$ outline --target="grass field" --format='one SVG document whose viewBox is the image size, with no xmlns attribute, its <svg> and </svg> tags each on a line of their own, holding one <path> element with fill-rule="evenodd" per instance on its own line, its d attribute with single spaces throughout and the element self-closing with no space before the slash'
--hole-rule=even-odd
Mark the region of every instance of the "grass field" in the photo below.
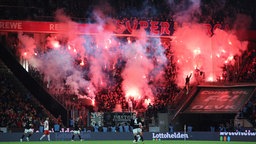
<svg viewBox="0 0 256 144">
<path fill-rule="evenodd" d="M 133 142 L 131 141 L 81 141 L 83 142 L 77 141 L 53 141 L 49 142 L 45 141 L 44 142 L 42 141 L 34 142 L 36 141 L 30 142 L 23 141 L 25 142 L 22 142 L 23 143 L 26 144 L 38 144 L 42 143 L 49 144 L 133 144 Z M 255 142 L 235 142 L 229 141 L 231 142 L 215 141 L 176 141 L 178 140 L 174 141 L 155 141 L 151 140 L 153 141 L 144 141 L 144 144 L 226 144 L 224 143 L 231 144 L 255 144 Z M 19 142 L 0 142 L 0 144 L 22 144 Z M 138 142 L 137 144 L 142 144 L 142 142 Z"/>
</svg>

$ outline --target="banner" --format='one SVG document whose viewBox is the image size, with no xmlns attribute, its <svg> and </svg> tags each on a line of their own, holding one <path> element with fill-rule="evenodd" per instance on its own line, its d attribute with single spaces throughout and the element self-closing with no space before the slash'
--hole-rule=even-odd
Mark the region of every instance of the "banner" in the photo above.
<svg viewBox="0 0 256 144">
<path fill-rule="evenodd" d="M 211 88 L 207 87 L 209 88 L 201 88 L 186 110 L 183 112 L 188 113 L 237 113 L 246 103 L 250 97 L 252 93 L 255 88 L 253 87 L 241 87 L 215 88 Z"/>
<path fill-rule="evenodd" d="M 129 125 L 133 115 L 133 113 L 125 112 L 114 112 L 110 113 L 104 113 L 104 126 L 111 126 L 116 125 L 116 126 L 120 124 L 122 125 L 123 124 L 127 124 Z"/>
<path fill-rule="evenodd" d="M 68 23 L 48 22 L 27 21 L 9 20 L 0 20 L 0 31 L 17 32 L 24 32 L 43 33 L 63 33 L 68 31 L 72 31 L 77 34 L 94 34 L 100 32 L 96 29 L 97 25 L 93 24 L 80 24 L 72 22 Z"/>
<path fill-rule="evenodd" d="M 161 138 L 161 140 L 172 139 L 189 139 L 189 135 L 186 133 L 177 132 L 171 133 L 168 132 L 164 133 L 154 133 L 153 131 L 152 135 L 152 139 L 160 140 Z"/>
<path fill-rule="evenodd" d="M 125 19 L 119 20 L 113 19 L 110 23 L 106 23 L 101 25 L 94 23 L 82 23 L 70 22 L 66 23 L 56 22 L 46 22 L 32 21 L 10 20 L 0 20 L 0 32 L 21 32 L 44 33 L 65 33 L 67 32 L 75 34 L 95 35 L 108 32 L 109 33 L 116 36 L 136 36 L 135 31 L 141 31 L 141 30 L 145 31 L 147 36 L 156 37 L 166 37 L 170 38 L 173 34 L 176 29 L 181 25 L 176 22 L 172 21 L 157 21 L 151 20 Z M 217 29 L 230 30 L 229 24 L 221 24 L 217 23 L 215 24 L 203 23 L 201 24 L 207 35 L 211 36 L 214 34 L 214 30 Z M 238 28 L 235 32 L 239 40 L 256 40 L 256 30 L 238 30 Z"/>
<path fill-rule="evenodd" d="M 105 112 L 107 113 L 99 112 L 94 112 L 90 113 L 90 126 L 95 126 L 96 123 L 99 126 L 116 126 L 120 124 L 125 124 L 125 123 L 129 125 L 130 122 L 132 118 L 133 113 L 125 112 Z"/>
<path fill-rule="evenodd" d="M 103 123 L 104 117 L 104 113 L 102 112 L 91 112 L 90 115 L 89 120 L 90 126 L 95 126 L 96 125 L 100 127 L 104 125 L 104 121 Z"/>
<path fill-rule="evenodd" d="M 118 36 L 128 36 L 133 34 L 135 30 L 144 30 L 147 35 L 154 36 L 171 36 L 178 24 L 173 21 L 163 21 L 143 20 L 139 20 L 135 19 L 131 20 L 126 19 L 120 20 L 113 19 L 111 24 L 106 23 L 101 25 L 97 24 L 87 23 L 89 24 L 84 24 L 73 22 L 62 23 L 60 22 L 45 22 L 31 21 L 9 20 L 0 20 L 0 31 L 15 32 L 22 32 L 45 33 L 60 33 L 71 32 L 75 34 L 84 34 L 93 35 L 102 33 L 106 31 Z M 224 26 L 219 24 L 212 25 L 210 24 L 201 24 L 209 35 L 212 35 L 212 29 L 220 28 L 223 29 L 229 29 L 227 25 Z"/>
</svg>

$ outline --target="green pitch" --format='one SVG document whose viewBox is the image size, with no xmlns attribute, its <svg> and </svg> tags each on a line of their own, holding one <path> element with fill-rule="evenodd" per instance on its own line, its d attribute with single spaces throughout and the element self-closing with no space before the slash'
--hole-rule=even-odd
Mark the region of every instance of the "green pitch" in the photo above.
<svg viewBox="0 0 256 144">
<path fill-rule="evenodd" d="M 168 140 L 160 141 L 150 141 L 146 140 L 145 142 L 144 140 L 144 144 L 226 144 L 224 143 L 231 144 L 255 144 L 255 142 L 235 142 L 229 141 L 231 142 L 215 141 L 176 141 L 166 141 Z M 39 144 L 43 143 L 48 144 L 133 144 L 132 140 L 130 141 L 81 141 L 83 142 L 77 141 L 53 141 L 49 142 L 45 141 L 44 142 L 40 141 L 36 142 L 25 142 L 27 141 L 22 142 L 23 143 L 26 144 Z M 19 142 L 0 142 L 0 144 L 22 144 Z M 143 144 L 142 142 L 138 142 L 137 144 Z"/>
</svg>

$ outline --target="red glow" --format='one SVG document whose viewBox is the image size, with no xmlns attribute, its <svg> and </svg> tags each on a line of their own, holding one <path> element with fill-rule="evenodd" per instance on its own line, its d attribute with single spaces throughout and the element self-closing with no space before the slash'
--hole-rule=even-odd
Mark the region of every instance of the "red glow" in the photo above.
<svg viewBox="0 0 256 144">
<path fill-rule="evenodd" d="M 80 66 L 84 66 L 84 61 L 81 61 L 80 64 Z"/>
<path fill-rule="evenodd" d="M 218 29 L 214 30 L 214 35 L 212 36 L 207 35 L 205 31 L 200 24 L 192 24 L 188 26 L 185 25 L 179 28 L 174 32 L 174 36 L 175 40 L 172 41 L 172 45 L 174 50 L 174 54 L 177 64 L 179 68 L 178 75 L 178 85 L 183 87 L 185 80 L 183 76 L 189 74 L 185 71 L 192 71 L 196 67 L 201 71 L 205 72 L 205 81 L 217 81 L 218 76 L 222 74 L 222 68 L 224 64 L 230 63 L 234 63 L 234 59 L 233 57 L 235 54 L 240 55 L 242 50 L 245 50 L 247 46 L 242 44 L 237 38 L 236 36 L 231 33 Z M 191 82 L 196 81 L 192 77 Z M 197 36 L 193 36 L 196 32 Z"/>
<path fill-rule="evenodd" d="M 149 103 L 152 104 L 151 100 L 149 99 L 145 99 L 144 102 L 148 107 Z"/>
<path fill-rule="evenodd" d="M 129 37 L 127 37 L 127 41 L 130 45 L 131 41 L 131 38 Z"/>
<path fill-rule="evenodd" d="M 140 92 L 138 88 L 129 88 L 126 92 L 126 96 L 127 98 L 130 97 L 134 98 L 134 100 L 138 100 L 141 99 L 141 95 Z"/>
<path fill-rule="evenodd" d="M 55 40 L 51 41 L 51 43 L 54 49 L 55 48 L 60 48 L 61 44 L 60 46 L 59 41 L 53 41 Z"/>
<path fill-rule="evenodd" d="M 207 79 L 207 81 L 213 82 L 214 81 L 215 81 L 213 77 L 214 76 L 209 76 Z"/>
<path fill-rule="evenodd" d="M 247 46 L 246 42 L 243 44 L 231 33 L 216 29 L 213 36 L 209 36 L 201 24 L 195 24 L 191 23 L 180 27 L 176 26 L 172 39 L 168 38 L 163 44 L 160 37 L 149 38 L 144 31 L 136 31 L 137 35 L 133 37 L 128 36 L 125 43 L 123 39 L 120 41 L 112 35 L 114 33 L 108 31 L 103 28 L 100 34 L 91 36 L 89 35 L 83 36 L 74 34 L 73 29 L 67 29 L 66 33 L 50 35 L 47 39 L 47 47 L 56 49 L 50 50 L 42 54 L 41 60 L 37 56 L 33 61 L 35 67 L 42 71 L 54 84 L 58 89 L 62 89 L 61 84 L 57 84 L 64 78 L 72 91 L 77 95 L 80 88 L 84 88 L 88 95 L 84 96 L 92 99 L 91 104 L 95 106 L 95 94 L 103 88 L 107 88 L 112 81 L 112 74 L 121 76 L 123 82 L 117 83 L 121 85 L 121 91 L 125 93 L 126 100 L 132 97 L 135 101 L 139 101 L 147 105 L 153 101 L 155 96 L 155 89 L 159 85 L 155 83 L 165 83 L 165 69 L 169 56 L 167 56 L 163 47 L 164 43 L 169 43 L 172 54 L 173 62 L 175 66 L 175 79 L 178 86 L 183 87 L 185 83 L 185 77 L 197 69 L 205 74 L 204 80 L 209 81 L 214 81 L 218 78 L 222 79 L 222 65 L 234 62 L 233 55 L 240 54 L 240 50 Z M 25 42 L 31 41 L 31 43 L 26 45 L 26 52 L 20 51 L 25 57 L 36 55 L 35 50 L 34 41 L 27 39 L 22 40 Z M 86 74 L 82 69 L 86 67 L 74 67 L 74 60 L 81 59 L 80 66 L 88 65 L 88 69 L 86 69 Z M 119 60 L 126 64 L 119 64 L 123 67 L 121 72 L 115 71 L 116 65 L 118 69 Z M 153 51 L 147 51 L 147 47 L 152 47 Z M 65 71 L 72 71 L 68 77 Z M 192 75 L 191 82 L 195 81 L 195 76 Z M 89 80 L 84 78 L 84 75 L 89 76 Z M 151 85 L 151 77 L 155 81 Z M 86 59 L 85 63 L 82 58 Z"/>
<path fill-rule="evenodd" d="M 200 48 L 196 48 L 198 49 L 194 49 L 193 53 L 194 51 L 194 55 L 198 55 L 202 53 L 201 52 Z"/>
<path fill-rule="evenodd" d="M 95 106 L 95 102 L 94 98 L 91 102 L 91 105 L 94 106 Z"/>
<path fill-rule="evenodd" d="M 234 57 L 233 56 L 229 56 L 228 59 L 230 61 L 232 61 Z"/>
<path fill-rule="evenodd" d="M 68 49 L 71 50 L 71 46 L 69 45 L 68 44 Z"/>
</svg>

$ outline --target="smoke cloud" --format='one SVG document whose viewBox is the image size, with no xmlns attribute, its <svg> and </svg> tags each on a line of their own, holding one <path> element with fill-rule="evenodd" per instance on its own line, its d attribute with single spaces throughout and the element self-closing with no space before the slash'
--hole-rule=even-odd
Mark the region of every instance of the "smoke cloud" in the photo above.
<svg viewBox="0 0 256 144">
<path fill-rule="evenodd" d="M 164 81 L 164 68 L 167 62 L 167 58 L 164 53 L 166 49 L 162 46 L 161 37 L 149 38 L 144 30 L 133 30 L 132 37 L 129 37 L 125 40 L 117 36 L 112 32 L 116 31 L 115 21 L 107 16 L 97 8 L 92 12 L 96 23 L 95 27 L 100 33 L 96 35 L 76 35 L 78 32 L 72 29 L 72 25 L 77 25 L 61 10 L 56 10 L 56 20 L 60 22 L 64 23 L 68 26 L 63 33 L 49 35 L 46 39 L 45 51 L 39 55 L 35 55 L 36 47 L 35 40 L 31 37 L 19 33 L 19 39 L 23 45 L 21 53 L 27 52 L 30 55 L 27 58 L 32 66 L 40 70 L 45 76 L 45 81 L 49 82 L 53 88 L 63 90 L 65 85 L 69 86 L 73 93 L 89 99 L 94 100 L 97 90 L 107 88 L 112 82 L 109 72 L 114 70 L 121 60 L 126 62 L 123 68 L 121 75 L 123 79 L 122 84 L 122 88 L 125 94 L 127 100 L 131 97 L 137 100 L 150 99 L 152 102 L 155 98 L 154 90 L 156 86 L 149 83 L 152 81 Z M 177 24 L 171 41 L 171 48 L 174 53 L 174 58 L 175 62 L 178 67 L 177 82 L 180 87 L 184 86 L 186 76 L 198 69 L 205 73 L 205 77 L 206 81 L 215 81 L 222 73 L 222 66 L 234 62 L 234 56 L 239 55 L 247 48 L 247 42 L 242 42 L 237 39 L 234 30 L 226 31 L 216 28 L 213 35 L 208 35 L 205 25 L 198 22 L 201 12 L 200 6 L 201 2 L 198 0 L 184 0 L 177 4 L 173 0 L 169 0 L 170 7 L 174 9 L 174 20 Z M 108 4 L 105 10 L 114 12 Z M 87 94 L 81 94 L 81 88 Z M 249 26 L 249 22 L 242 25 Z M 84 30 L 90 32 L 90 28 Z M 243 26 L 235 25 L 236 28 Z M 147 51 L 150 47 L 151 51 Z"/>
</svg>

